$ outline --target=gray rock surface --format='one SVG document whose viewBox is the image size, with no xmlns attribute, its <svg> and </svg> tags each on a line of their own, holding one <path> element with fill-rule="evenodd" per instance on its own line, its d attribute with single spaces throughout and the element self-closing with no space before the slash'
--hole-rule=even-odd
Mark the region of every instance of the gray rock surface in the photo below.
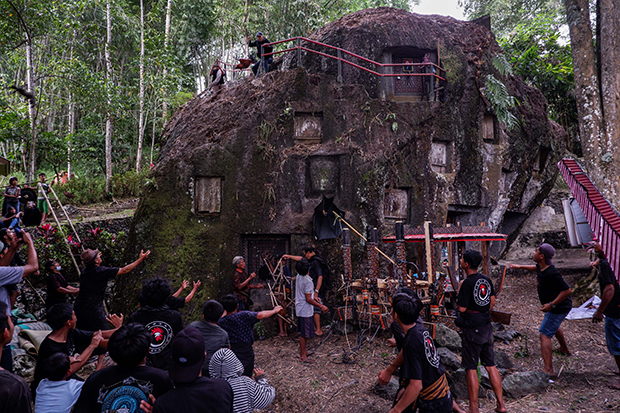
<svg viewBox="0 0 620 413">
<path fill-rule="evenodd" d="M 453 351 L 461 351 L 462 345 L 461 338 L 459 334 L 453 330 L 443 325 L 438 323 L 436 326 L 435 343 L 438 347 L 446 347 Z"/>
<path fill-rule="evenodd" d="M 548 387 L 549 381 L 549 374 L 538 371 L 531 371 L 527 372 L 518 372 L 505 377 L 502 381 L 502 386 L 506 395 L 513 398 L 518 398 L 532 393 L 539 392 Z"/>
<path fill-rule="evenodd" d="M 521 333 L 514 330 L 506 330 L 497 332 L 499 331 L 494 332 L 494 338 L 498 340 L 503 341 L 507 343 L 515 339 L 516 338 L 521 336 Z"/>
<path fill-rule="evenodd" d="M 451 393 L 454 399 L 464 400 L 468 399 L 466 372 L 462 367 L 454 372 L 449 372 L 447 375 Z M 487 391 L 481 385 L 479 388 L 479 398 L 487 398 Z"/>
<path fill-rule="evenodd" d="M 446 369 L 455 371 L 459 369 L 461 365 L 461 357 L 451 351 L 447 348 L 443 347 L 438 347 L 437 351 L 442 363 Z"/>
<path fill-rule="evenodd" d="M 509 369 L 513 367 L 515 366 L 509 356 L 505 353 L 501 351 L 496 351 L 494 352 L 496 367 L 499 369 Z"/>
<path fill-rule="evenodd" d="M 384 386 L 379 385 L 375 384 L 373 388 L 373 392 L 380 397 L 387 400 L 394 400 L 397 393 L 399 386 L 398 378 L 392 377 L 388 383 Z"/>
</svg>

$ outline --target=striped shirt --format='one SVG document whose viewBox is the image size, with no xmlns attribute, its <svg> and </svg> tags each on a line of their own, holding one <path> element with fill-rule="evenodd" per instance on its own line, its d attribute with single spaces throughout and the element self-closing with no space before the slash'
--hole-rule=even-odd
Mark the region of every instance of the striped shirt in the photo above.
<svg viewBox="0 0 620 413">
<path fill-rule="evenodd" d="M 211 377 L 225 379 L 231 386 L 233 393 L 233 413 L 252 413 L 254 409 L 264 409 L 272 403 L 275 397 L 275 389 L 270 385 L 264 376 L 258 376 L 255 381 L 248 377 L 242 375 L 244 369 L 242 364 L 233 352 L 227 348 L 223 348 L 214 353 L 209 364 L 209 372 Z"/>
</svg>

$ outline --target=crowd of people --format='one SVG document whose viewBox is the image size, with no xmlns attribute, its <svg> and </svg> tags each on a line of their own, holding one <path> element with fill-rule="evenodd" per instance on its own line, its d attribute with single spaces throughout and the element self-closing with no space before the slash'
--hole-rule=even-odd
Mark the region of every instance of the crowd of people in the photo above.
<svg viewBox="0 0 620 413">
<path fill-rule="evenodd" d="M 128 274 L 149 257 L 150 251 L 142 251 L 134 262 L 120 268 L 106 267 L 99 251 L 87 249 L 81 255 L 82 264 L 79 288 L 68 285 L 57 261 L 46 262 L 48 292 L 46 320 L 52 330 L 39 346 L 33 381 L 29 387 L 24 379 L 12 373 L 11 341 L 15 327 L 10 312 L 15 302 L 8 286 L 16 284 L 40 268 L 31 235 L 24 231 L 20 239 L 8 229 L 0 233 L 4 248 L 0 257 L 0 345 L 2 352 L 0 375 L 0 412 L 45 412 L 195 412 L 204 411 L 246 413 L 269 406 L 275 398 L 275 390 L 269 383 L 263 370 L 255 366 L 254 325 L 261 320 L 275 316 L 283 310 L 281 306 L 258 312 L 251 311 L 250 288 L 261 288 L 255 273 L 247 274 L 244 257 L 234 257 L 233 294 L 206 301 L 202 308 L 202 318 L 185 326 L 178 310 L 192 299 L 201 283 L 196 281 L 187 297 L 180 294 L 191 284 L 186 279 L 175 293 L 166 279 L 158 277 L 144 281 L 139 297 L 139 308 L 128 317 L 105 314 L 103 300 L 108 280 Z M 390 412 L 414 411 L 425 412 L 463 412 L 452 397 L 443 366 L 432 338 L 420 318 L 423 305 L 415 291 L 402 287 L 392 298 L 393 341 L 399 352 L 390 365 L 379 373 L 377 381 L 385 385 L 399 367 L 400 387 Z M 495 304 L 495 292 L 491 279 L 478 271 L 483 257 L 478 251 L 466 250 L 459 263 L 466 276 L 459 286 L 456 303 L 458 311 L 457 324 L 462 330 L 462 365 L 466 372 L 470 413 L 478 412 L 478 365 L 485 367 L 496 398 L 496 412 L 506 412 L 500 375 L 495 365 L 490 311 Z M 541 310 L 545 315 L 539 331 L 545 371 L 553 378 L 551 339 L 557 337 L 561 352 L 570 353 L 560 325 L 572 307 L 569 287 L 553 264 L 554 248 L 542 243 L 533 254 L 534 265 L 512 265 L 512 268 L 536 271 Z M 299 335 L 299 361 L 312 364 L 307 347 L 307 339 L 323 334 L 317 316 L 328 311 L 321 298 L 328 269 L 313 247 L 307 246 L 301 255 L 283 255 L 283 260 L 295 260 L 294 305 Z M 592 321 L 604 320 L 608 347 L 620 370 L 620 290 L 600 244 L 592 244 L 597 260 L 591 264 L 599 268 L 602 301 Z M 77 376 L 78 371 L 92 361 L 96 370 L 84 381 Z M 27 262 L 16 263 L 16 253 L 22 246 L 26 246 Z M 68 302 L 67 295 L 77 295 L 74 306 Z"/>
</svg>

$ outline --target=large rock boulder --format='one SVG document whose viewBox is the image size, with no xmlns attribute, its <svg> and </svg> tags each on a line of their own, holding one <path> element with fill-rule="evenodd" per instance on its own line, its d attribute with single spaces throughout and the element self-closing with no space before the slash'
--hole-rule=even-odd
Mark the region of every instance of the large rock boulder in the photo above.
<svg viewBox="0 0 620 413">
<path fill-rule="evenodd" d="M 459 334 L 455 331 L 442 324 L 438 323 L 436 325 L 435 338 L 435 342 L 438 347 L 446 347 L 453 351 L 460 351 L 462 347 L 462 340 Z"/>
<path fill-rule="evenodd" d="M 514 373 L 506 377 L 502 381 L 502 386 L 506 395 L 513 398 L 518 398 L 531 393 L 539 392 L 549 386 L 549 374 L 539 371 L 529 371 L 527 372 L 520 372 Z"/>
<path fill-rule="evenodd" d="M 345 64 L 342 84 L 337 79 L 337 64 L 316 54 L 302 53 L 303 67 L 297 67 L 295 51 L 284 56 L 280 71 L 234 82 L 212 95 L 203 94 L 182 107 L 168 122 L 163 135 L 164 144 L 136 211 L 125 253 L 126 263 L 134 260 L 140 249 L 150 249 L 153 253 L 138 269 L 119 279 L 112 311 L 134 311 L 142 278 L 160 275 L 179 283 L 183 278 L 202 279 L 203 285 L 185 311 L 190 318 L 198 318 L 203 300 L 232 291 L 232 257 L 245 254 L 249 272 L 259 270 L 262 252 L 299 254 L 302 246 L 315 241 L 311 216 L 324 195 L 333 198 L 351 224 L 364 232 L 369 227 L 377 227 L 382 235 L 391 235 L 396 219 L 414 227 L 430 219 L 437 227 L 457 218 L 464 226 L 485 221 L 491 228 L 511 235 L 549 192 L 558 169 L 553 165 L 563 153 L 565 132 L 547 118 L 547 105 L 541 93 L 514 77 L 501 75 L 492 62 L 501 51 L 491 32 L 481 25 L 440 16 L 423 16 L 387 7 L 356 12 L 331 23 L 312 35 L 313 40 L 338 46 L 378 62 L 419 61 L 425 53 L 446 72 L 434 93 L 424 93 L 426 82 L 375 76 Z M 499 122 L 483 87 L 489 75 L 502 82 L 520 104 L 510 109 L 520 124 L 511 130 Z M 336 284 L 342 267 L 340 240 L 316 241 L 317 248 L 332 269 Z M 354 264 L 364 259 L 362 248 L 352 249 Z"/>
</svg>

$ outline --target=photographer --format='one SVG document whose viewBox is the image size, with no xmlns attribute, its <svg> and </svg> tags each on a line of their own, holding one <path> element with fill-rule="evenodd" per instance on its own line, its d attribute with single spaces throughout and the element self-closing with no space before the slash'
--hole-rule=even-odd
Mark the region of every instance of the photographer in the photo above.
<svg viewBox="0 0 620 413">
<path fill-rule="evenodd" d="M 7 306 L 7 311 L 10 316 L 11 304 L 9 293 L 6 286 L 17 284 L 25 277 L 38 271 L 38 258 L 31 235 L 23 231 L 21 239 L 15 236 L 15 232 L 6 228 L 4 239 L 8 248 L 7 252 L 0 260 L 0 302 L 4 302 Z M 14 257 L 16 252 L 23 244 L 26 244 L 28 256 L 26 265 L 14 267 L 9 266 Z M 2 353 L 3 355 L 0 366 L 8 371 L 12 371 L 12 359 L 9 345 Z"/>
</svg>

